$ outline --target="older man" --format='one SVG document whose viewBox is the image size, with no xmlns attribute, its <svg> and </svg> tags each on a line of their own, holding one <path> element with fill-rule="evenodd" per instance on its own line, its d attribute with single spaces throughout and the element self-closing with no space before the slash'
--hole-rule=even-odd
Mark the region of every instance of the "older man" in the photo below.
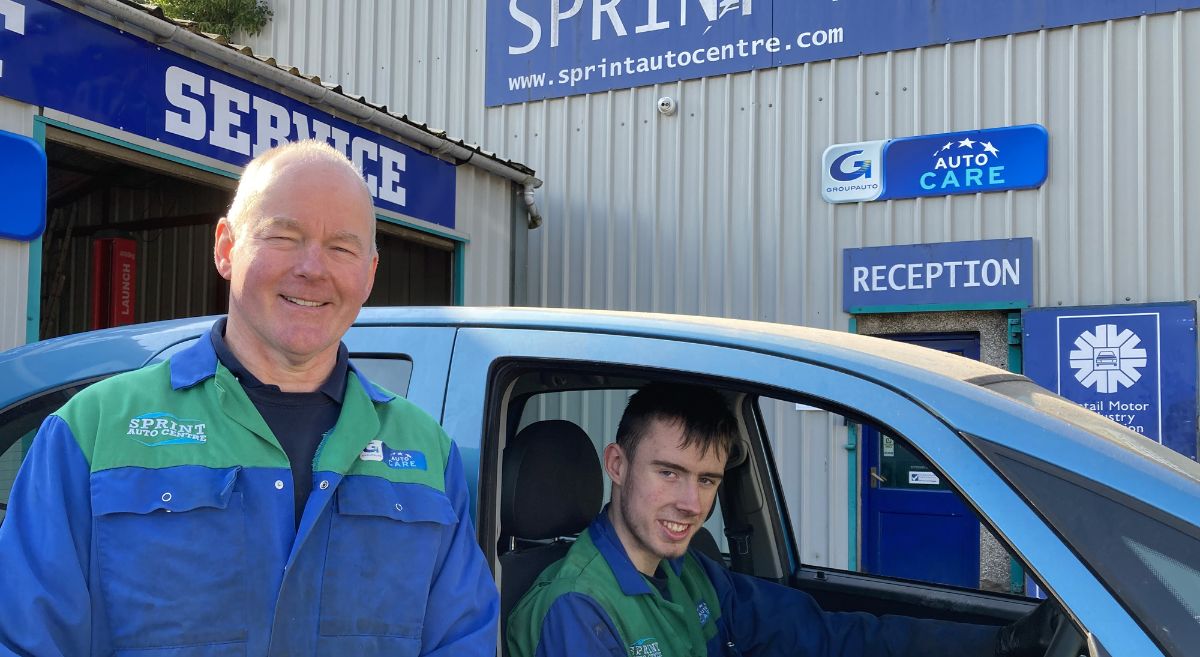
<svg viewBox="0 0 1200 657">
<path fill-rule="evenodd" d="M 458 452 L 434 420 L 411 404 L 374 385 L 351 366 L 341 340 L 370 293 L 377 262 L 372 200 L 361 176 L 343 155 L 322 142 L 299 142 L 264 153 L 247 167 L 228 215 L 216 225 L 215 265 L 230 284 L 229 315 L 170 361 L 106 380 L 81 392 L 44 423 L 17 479 L 0 537 L 0 650 L 35 655 L 223 656 L 228 655 L 493 655 L 498 605 L 495 587 L 475 540 L 468 512 L 468 496 Z"/>
<path fill-rule="evenodd" d="M 561 560 L 549 566 L 509 616 L 507 641 L 511 657 L 709 656 L 850 657 L 1041 657 L 1057 620 L 1046 605 L 1027 618 L 1004 628 L 871 614 L 824 612 L 807 593 L 731 571 L 688 548 L 712 508 L 738 428 L 719 393 L 705 387 L 677 384 L 649 384 L 631 397 L 617 430 L 616 442 L 605 447 L 603 465 L 611 481 L 611 501 Z"/>
</svg>

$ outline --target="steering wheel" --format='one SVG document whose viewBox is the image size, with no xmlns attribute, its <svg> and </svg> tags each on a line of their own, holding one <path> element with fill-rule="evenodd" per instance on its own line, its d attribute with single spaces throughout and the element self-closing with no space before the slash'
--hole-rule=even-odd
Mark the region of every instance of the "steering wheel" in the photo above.
<svg viewBox="0 0 1200 657">
<path fill-rule="evenodd" d="M 1066 614 L 1062 612 L 1061 608 L 1057 609 L 1062 619 L 1052 637 L 1045 653 L 1044 657 L 1080 657 L 1087 654 L 1084 637 L 1067 618 Z"/>
</svg>

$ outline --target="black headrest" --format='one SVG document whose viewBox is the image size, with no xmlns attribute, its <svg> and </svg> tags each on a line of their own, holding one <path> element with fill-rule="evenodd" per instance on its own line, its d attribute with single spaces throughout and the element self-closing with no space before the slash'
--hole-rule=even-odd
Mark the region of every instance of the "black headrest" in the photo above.
<svg viewBox="0 0 1200 657">
<path fill-rule="evenodd" d="M 502 535 L 538 540 L 573 535 L 584 530 L 601 509 L 603 494 L 603 484 L 600 463 L 593 443 L 579 426 L 564 420 L 546 420 L 533 423 L 520 431 L 504 448 L 501 496 Z"/>
</svg>

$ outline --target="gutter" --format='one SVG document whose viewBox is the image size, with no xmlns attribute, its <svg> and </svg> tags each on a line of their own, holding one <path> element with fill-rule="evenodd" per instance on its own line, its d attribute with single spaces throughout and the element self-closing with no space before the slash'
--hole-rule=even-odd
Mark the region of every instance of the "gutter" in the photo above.
<svg viewBox="0 0 1200 657">
<path fill-rule="evenodd" d="M 474 166 L 511 181 L 523 188 L 521 195 L 530 213 L 530 227 L 540 225 L 541 217 L 533 203 L 533 191 L 543 183 L 530 171 L 515 167 L 478 149 L 473 149 L 338 92 L 223 45 L 213 39 L 192 32 L 168 20 L 160 19 L 142 10 L 118 0 L 68 0 L 67 4 L 83 7 L 110 16 L 118 23 L 128 23 L 151 35 L 157 44 L 171 44 L 186 51 L 190 50 L 225 64 L 231 69 L 282 87 L 312 105 L 323 105 L 381 132 L 393 134 L 429 149 L 432 155 L 460 164 L 469 162 Z"/>
</svg>

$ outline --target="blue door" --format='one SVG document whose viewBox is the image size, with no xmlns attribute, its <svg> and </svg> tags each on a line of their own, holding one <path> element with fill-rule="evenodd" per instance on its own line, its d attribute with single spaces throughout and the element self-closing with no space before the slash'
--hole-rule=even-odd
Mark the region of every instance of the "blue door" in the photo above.
<svg viewBox="0 0 1200 657">
<path fill-rule="evenodd" d="M 904 443 L 874 426 L 863 425 L 862 436 L 864 465 L 862 486 L 863 570 L 871 573 L 973 588 L 979 586 L 979 523 L 975 516 L 939 474 L 933 471 L 922 457 Z M 980 348 L 978 334 L 921 334 L 881 336 L 961 355 L 978 361 Z"/>
</svg>

